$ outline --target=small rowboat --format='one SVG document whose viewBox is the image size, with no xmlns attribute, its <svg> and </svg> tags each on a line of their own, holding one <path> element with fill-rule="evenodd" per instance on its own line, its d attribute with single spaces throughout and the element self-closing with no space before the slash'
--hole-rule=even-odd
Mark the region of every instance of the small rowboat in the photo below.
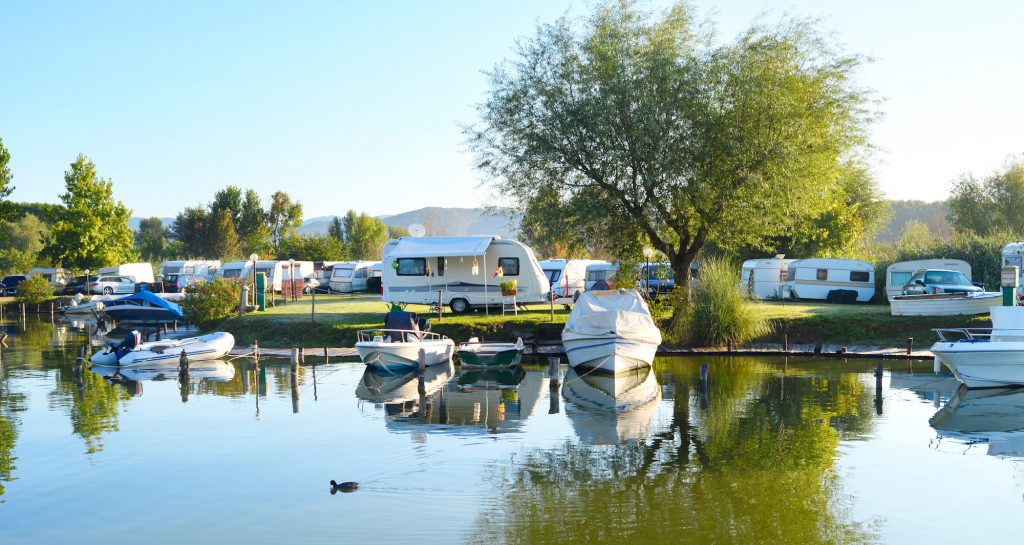
<svg viewBox="0 0 1024 545">
<path fill-rule="evenodd" d="M 117 346 L 110 346 L 98 352 L 91 357 L 91 362 L 98 365 L 118 365 L 123 368 L 157 363 L 178 362 L 183 351 L 190 361 L 197 361 L 218 359 L 228 354 L 234 345 L 234 337 L 228 332 L 217 332 L 197 337 L 139 343 L 137 332 L 133 332 L 126 341 Z"/>
<path fill-rule="evenodd" d="M 478 338 L 474 337 L 467 342 L 459 345 L 456 353 L 462 366 L 467 367 L 512 367 L 520 364 L 524 346 L 522 339 L 518 338 L 515 343 L 505 343 L 481 342 Z"/>
</svg>

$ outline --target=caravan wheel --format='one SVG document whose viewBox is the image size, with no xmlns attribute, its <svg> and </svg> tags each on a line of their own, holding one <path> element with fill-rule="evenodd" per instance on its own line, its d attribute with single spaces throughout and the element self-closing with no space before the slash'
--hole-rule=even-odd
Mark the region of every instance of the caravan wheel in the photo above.
<svg viewBox="0 0 1024 545">
<path fill-rule="evenodd" d="M 467 300 L 462 298 L 456 298 L 451 301 L 449 305 L 451 311 L 455 314 L 463 314 L 468 312 L 470 308 Z"/>
</svg>

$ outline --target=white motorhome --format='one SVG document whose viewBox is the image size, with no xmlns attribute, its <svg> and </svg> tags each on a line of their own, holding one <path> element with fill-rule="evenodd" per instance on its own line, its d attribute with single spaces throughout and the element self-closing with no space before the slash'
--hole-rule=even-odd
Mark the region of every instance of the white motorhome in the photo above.
<svg viewBox="0 0 1024 545">
<path fill-rule="evenodd" d="M 764 258 L 748 260 L 743 263 L 741 268 L 740 291 L 744 296 L 759 299 L 775 299 L 780 298 L 788 277 L 789 265 L 796 259 Z"/>
<path fill-rule="evenodd" d="M 968 279 L 972 281 L 972 270 L 970 265 L 965 261 L 953 259 L 928 259 L 926 260 L 917 260 L 894 263 L 887 268 L 885 290 L 887 299 L 901 295 L 903 288 L 909 281 L 912 275 L 917 271 L 923 269 L 931 269 L 954 270 L 963 273 Z"/>
<path fill-rule="evenodd" d="M 616 281 L 620 268 L 619 263 L 612 263 L 599 261 L 586 266 L 585 290 L 591 290 L 595 283 L 599 281 L 603 281 L 610 285 Z"/>
<path fill-rule="evenodd" d="M 162 263 L 160 269 L 160 275 L 165 276 L 172 274 L 196 275 L 202 277 L 208 277 L 211 269 L 218 269 L 221 265 L 221 260 L 179 260 L 175 261 L 167 261 Z"/>
<path fill-rule="evenodd" d="M 102 276 L 114 276 L 129 277 L 136 283 L 153 283 L 155 280 L 151 263 L 132 263 L 102 268 L 97 271 L 97 275 Z"/>
<path fill-rule="evenodd" d="M 55 293 L 62 294 L 66 285 L 73 276 L 70 271 L 62 268 L 34 268 L 29 271 L 28 276 L 42 276 L 46 278 Z"/>
<path fill-rule="evenodd" d="M 290 262 L 286 260 L 284 261 L 257 261 L 255 269 L 256 273 L 265 273 L 267 277 L 267 288 L 277 292 L 281 291 L 281 283 L 283 279 L 291 279 Z M 295 270 L 294 279 L 304 279 L 313 278 L 315 274 L 313 263 L 312 261 L 294 261 Z"/>
<path fill-rule="evenodd" d="M 539 262 L 542 269 L 550 284 L 553 297 L 559 298 L 568 297 L 577 298 L 586 288 L 587 267 L 592 264 L 610 264 L 604 261 L 576 259 L 550 259 Z"/>
<path fill-rule="evenodd" d="M 501 294 L 499 284 L 503 281 L 513 279 L 517 281 L 516 303 L 534 303 L 547 302 L 549 284 L 531 248 L 519 242 L 494 236 L 469 236 L 465 237 L 405 237 L 385 243 L 383 254 L 383 300 L 387 302 L 448 305 L 455 314 L 487 306 L 501 306 L 505 300 Z M 497 273 L 500 268 L 503 274 L 499 277 Z"/>
<path fill-rule="evenodd" d="M 789 264 L 788 278 L 785 284 L 788 298 L 816 300 L 826 300 L 832 290 L 851 290 L 857 293 L 856 302 L 867 302 L 875 296 L 874 269 L 872 265 L 866 262 L 854 260 L 821 258 L 795 260 Z"/>
<path fill-rule="evenodd" d="M 331 291 L 347 293 L 367 290 L 367 279 L 374 277 L 374 267 L 376 267 L 379 276 L 381 262 L 377 261 L 348 261 L 346 262 L 340 262 L 335 264 L 330 278 L 330 287 Z"/>
</svg>

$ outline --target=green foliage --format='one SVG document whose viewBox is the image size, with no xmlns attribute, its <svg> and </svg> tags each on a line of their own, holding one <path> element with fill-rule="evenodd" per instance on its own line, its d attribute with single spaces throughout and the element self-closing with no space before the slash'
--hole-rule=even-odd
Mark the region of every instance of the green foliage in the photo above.
<svg viewBox="0 0 1024 545">
<path fill-rule="evenodd" d="M 248 189 L 241 204 L 241 208 L 236 225 L 236 230 L 239 236 L 243 255 L 247 256 L 252 253 L 263 255 L 268 255 L 272 253 L 272 246 L 270 242 L 270 230 L 267 225 L 268 212 L 263 209 L 259 195 L 252 189 Z"/>
<path fill-rule="evenodd" d="M 164 226 L 160 218 L 153 217 L 140 220 L 139 228 L 134 237 L 136 251 L 144 261 L 156 262 L 173 256 L 168 239 L 171 235 L 171 231 Z"/>
<path fill-rule="evenodd" d="M 1024 232 L 1024 209 L 1020 205 L 1024 195 L 1024 159 L 1016 159 L 1008 162 L 1003 169 L 980 181 L 969 175 L 965 175 L 954 183 L 949 200 L 949 220 L 957 230 L 968 230 L 983 236 L 992 234 L 999 231 Z"/>
<path fill-rule="evenodd" d="M 50 240 L 51 235 L 49 227 L 34 214 L 25 214 L 14 221 L 0 224 L 0 270 L 4 273 L 22 273 L 26 272 L 40 261 L 40 255 Z"/>
<path fill-rule="evenodd" d="M 773 325 L 757 313 L 749 300 L 742 296 L 738 286 L 740 271 L 736 265 L 723 259 L 713 257 L 702 260 L 696 285 L 688 299 L 678 299 L 676 312 L 671 321 L 669 329 L 670 336 L 678 342 L 699 346 L 723 346 L 729 343 L 740 344 L 770 333 Z"/>
<path fill-rule="evenodd" d="M 478 107 L 482 124 L 465 130 L 482 169 L 499 182 L 499 189 L 525 210 L 545 191 L 553 194 L 586 221 L 588 237 L 614 247 L 635 249 L 641 240 L 668 256 L 677 277 L 685 278 L 694 259 L 708 241 L 726 249 L 761 245 L 842 205 L 848 195 L 841 183 L 865 147 L 869 97 L 852 83 L 861 58 L 843 54 L 809 22 L 788 20 L 773 29 L 755 25 L 727 44 L 706 33 L 684 2 L 675 4 L 656 18 L 625 1 L 601 3 L 589 18 L 577 23 L 566 18 L 540 26 L 535 37 L 519 43 L 517 59 L 495 67 L 487 100 Z"/>
<path fill-rule="evenodd" d="M 192 257 L 206 256 L 217 257 L 208 252 L 208 244 L 207 233 L 211 219 L 210 215 L 204 207 L 199 206 L 195 207 L 187 207 L 177 215 L 172 225 L 173 236 L 184 246 L 186 254 Z"/>
<path fill-rule="evenodd" d="M 241 282 L 236 279 L 216 279 L 211 281 L 197 283 L 188 290 L 182 303 L 182 309 L 189 320 L 201 327 L 207 328 L 228 317 L 237 311 L 241 292 Z"/>
<path fill-rule="evenodd" d="M 241 244 L 232 220 L 230 211 L 222 209 L 211 213 L 212 217 L 209 229 L 207 233 L 207 255 L 215 256 L 222 259 L 229 259 L 241 256 Z"/>
<path fill-rule="evenodd" d="M 345 251 L 349 258 L 355 260 L 381 260 L 384 244 L 388 241 L 388 227 L 384 222 L 365 213 L 358 214 L 349 209 L 342 221 L 345 231 Z"/>
<path fill-rule="evenodd" d="M 53 297 L 53 289 L 45 277 L 39 275 L 35 275 L 27 278 L 18 285 L 16 297 L 19 302 L 25 304 L 39 304 Z"/>
<path fill-rule="evenodd" d="M 387 235 L 388 239 L 396 239 L 409 236 L 409 232 L 407 228 L 403 226 L 399 225 L 387 225 Z"/>
<path fill-rule="evenodd" d="M 331 237 L 343 243 L 345 238 L 344 227 L 341 218 L 334 216 L 329 224 L 327 234 Z"/>
<path fill-rule="evenodd" d="M 285 237 L 281 240 L 277 254 L 280 259 L 294 259 L 298 261 L 340 261 L 345 259 L 345 250 L 341 241 L 329 235 L 314 234 L 306 235 L 296 235 L 292 234 Z"/>
<path fill-rule="evenodd" d="M 293 202 L 288 194 L 278 190 L 271 196 L 271 205 L 267 217 L 274 246 L 277 247 L 283 237 L 289 234 L 294 234 L 295 229 L 300 226 L 302 222 L 303 212 L 301 203 Z"/>
<path fill-rule="evenodd" d="M 15 188 L 11 183 L 13 177 L 9 167 L 10 157 L 9 151 L 4 147 L 2 139 L 0 139 L 0 221 L 9 221 L 15 218 L 17 212 L 15 206 L 7 199 Z"/>
<path fill-rule="evenodd" d="M 128 223 L 132 212 L 122 202 L 113 200 L 111 181 L 97 177 L 95 165 L 81 153 L 65 174 L 66 192 L 60 196 L 63 205 L 51 219 L 53 240 L 46 250 L 46 254 L 59 266 L 77 269 L 96 269 L 106 266 L 134 261 L 137 256 L 132 250 L 133 236 Z"/>
<path fill-rule="evenodd" d="M 36 256 L 30 253 L 14 249 L 0 249 L 0 274 L 24 274 L 33 267 L 36 262 Z"/>
<path fill-rule="evenodd" d="M 515 292 L 517 289 L 517 280 L 512 279 L 502 281 L 499 285 L 502 292 Z"/>
</svg>

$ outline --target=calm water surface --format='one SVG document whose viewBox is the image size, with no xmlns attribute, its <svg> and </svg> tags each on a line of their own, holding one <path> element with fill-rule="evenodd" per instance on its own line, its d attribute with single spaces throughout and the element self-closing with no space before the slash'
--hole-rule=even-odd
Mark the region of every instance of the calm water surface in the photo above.
<svg viewBox="0 0 1024 545">
<path fill-rule="evenodd" d="M 358 362 L 321 362 L 301 368 L 293 381 L 288 367 L 265 359 L 258 368 L 247 360 L 197 365 L 186 382 L 171 367 L 109 378 L 114 369 L 75 369 L 75 355 L 88 338 L 71 323 L 6 324 L 9 347 L 0 349 L 0 543 L 487 543 L 866 543 L 1018 542 L 1024 501 L 1024 395 L 1012 390 L 959 393 L 949 377 L 933 375 L 930 362 L 887 362 L 880 398 L 876 397 L 873 361 L 763 358 L 661 358 L 652 371 L 614 380 L 566 371 L 561 389 L 552 389 L 540 368 L 489 375 L 435 367 L 423 378 L 369 374 Z M 355 493 L 329 493 L 330 479 L 362 483 Z M 710 362 L 710 385 L 703 395 L 699 386 L 699 362 Z"/>
</svg>

